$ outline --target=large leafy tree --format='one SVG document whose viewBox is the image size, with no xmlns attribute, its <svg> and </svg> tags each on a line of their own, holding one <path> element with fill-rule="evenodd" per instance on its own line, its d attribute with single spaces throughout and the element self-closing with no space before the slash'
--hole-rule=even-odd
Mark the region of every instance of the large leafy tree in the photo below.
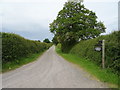
<svg viewBox="0 0 120 90">
<path fill-rule="evenodd" d="M 84 5 L 79 2 L 66 2 L 63 8 L 58 14 L 57 18 L 50 24 L 50 31 L 55 34 L 56 37 L 57 35 L 58 42 L 59 40 L 59 44 L 60 42 L 62 46 L 62 51 L 67 51 L 64 49 L 71 46 L 80 40 L 84 40 L 91 39 L 97 37 L 102 33 L 105 32 L 105 27 L 103 23 L 97 21 L 97 17 L 95 13 L 91 11 L 84 7 Z"/>
</svg>

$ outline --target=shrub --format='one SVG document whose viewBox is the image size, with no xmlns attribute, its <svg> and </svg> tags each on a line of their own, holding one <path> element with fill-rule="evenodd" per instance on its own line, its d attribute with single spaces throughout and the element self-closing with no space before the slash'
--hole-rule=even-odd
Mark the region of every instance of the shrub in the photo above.
<svg viewBox="0 0 120 90">
<path fill-rule="evenodd" d="M 52 45 L 48 45 L 48 44 L 37 41 L 29 40 L 22 37 L 16 34 L 10 33 L 4 33 L 3 31 L 2 36 L 2 62 L 4 63 L 19 59 L 20 58 L 28 56 L 31 54 L 38 53 L 42 52 L 50 47 Z"/>
<path fill-rule="evenodd" d="M 101 36 L 97 38 L 83 41 L 81 41 L 70 50 L 70 53 L 75 54 L 82 57 L 86 58 L 94 62 L 100 66 L 101 66 L 102 58 L 102 53 L 100 52 L 95 51 L 94 48 L 95 44 L 97 44 L 99 40 L 101 40 L 105 39 L 105 67 L 111 70 L 116 73 L 119 73 L 120 63 L 120 46 L 119 42 L 120 44 L 119 37 L 120 31 L 116 31 L 116 32 L 111 33 L 113 34 L 105 35 Z"/>
</svg>

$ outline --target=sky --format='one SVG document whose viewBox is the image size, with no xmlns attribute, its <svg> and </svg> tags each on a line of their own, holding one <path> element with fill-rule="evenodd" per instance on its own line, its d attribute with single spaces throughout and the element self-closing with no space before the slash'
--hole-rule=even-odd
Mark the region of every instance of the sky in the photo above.
<svg viewBox="0 0 120 90">
<path fill-rule="evenodd" d="M 64 3 L 68 0 L 0 0 L 0 30 L 2 30 L 2 32 L 9 32 L 18 34 L 28 39 L 35 40 L 44 40 L 45 38 L 49 38 L 50 40 L 53 38 L 53 34 L 49 32 L 49 24 L 52 23 L 53 20 L 56 19 L 57 15 L 60 10 L 62 10 Z M 84 0 L 83 5 L 84 3 L 85 7 L 95 12 L 98 17 L 98 21 L 102 21 L 105 25 L 107 29 L 106 28 L 106 33 L 103 34 L 108 34 L 114 31 L 114 30 L 118 30 L 118 1 L 120 0 Z"/>
</svg>

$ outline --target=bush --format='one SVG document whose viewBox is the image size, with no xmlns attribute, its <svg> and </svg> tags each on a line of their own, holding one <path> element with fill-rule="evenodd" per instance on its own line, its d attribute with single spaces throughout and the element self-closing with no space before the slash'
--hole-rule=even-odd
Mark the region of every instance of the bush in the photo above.
<svg viewBox="0 0 120 90">
<path fill-rule="evenodd" d="M 50 47 L 52 45 L 45 44 L 47 43 L 42 43 L 38 41 L 29 40 L 22 37 L 18 35 L 10 33 L 2 33 L 2 62 L 4 63 L 16 60 L 20 58 L 28 56 L 35 53 L 39 53 L 42 52 Z"/>
<path fill-rule="evenodd" d="M 112 34 L 101 36 L 97 38 L 84 41 L 81 41 L 70 50 L 70 53 L 75 54 L 82 57 L 86 58 L 94 62 L 100 66 L 101 66 L 102 56 L 101 54 L 103 53 L 99 52 L 98 52 L 94 50 L 94 46 L 98 43 L 99 40 L 101 40 L 105 39 L 105 67 L 109 69 L 115 73 L 119 73 L 120 63 L 120 44 L 118 43 L 120 43 L 119 39 L 120 41 L 119 37 L 120 31 L 115 31 L 117 32 L 113 32 Z"/>
</svg>

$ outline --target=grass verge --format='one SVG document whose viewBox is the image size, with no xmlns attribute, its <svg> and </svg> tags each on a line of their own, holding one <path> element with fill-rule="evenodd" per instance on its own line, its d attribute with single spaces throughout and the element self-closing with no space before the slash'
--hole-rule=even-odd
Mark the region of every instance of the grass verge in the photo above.
<svg viewBox="0 0 120 90">
<path fill-rule="evenodd" d="M 37 58 L 41 56 L 45 51 L 44 52 L 36 53 L 38 54 L 33 54 L 28 56 L 15 61 L 9 62 L 5 63 L 7 64 L 2 64 L 2 73 L 10 71 L 20 67 L 24 65 L 34 61 L 38 59 Z"/>
<path fill-rule="evenodd" d="M 88 72 L 93 76 L 99 80 L 105 83 L 111 88 L 118 88 L 119 84 L 118 86 L 118 79 L 119 81 L 118 75 L 115 74 L 111 72 L 107 69 L 103 69 L 99 67 L 94 63 L 89 60 L 85 59 L 86 58 L 78 57 L 77 55 L 62 53 L 60 49 L 61 48 L 56 47 L 56 52 L 60 55 L 65 59 L 68 61 L 78 65 L 80 67 L 84 70 Z"/>
</svg>

